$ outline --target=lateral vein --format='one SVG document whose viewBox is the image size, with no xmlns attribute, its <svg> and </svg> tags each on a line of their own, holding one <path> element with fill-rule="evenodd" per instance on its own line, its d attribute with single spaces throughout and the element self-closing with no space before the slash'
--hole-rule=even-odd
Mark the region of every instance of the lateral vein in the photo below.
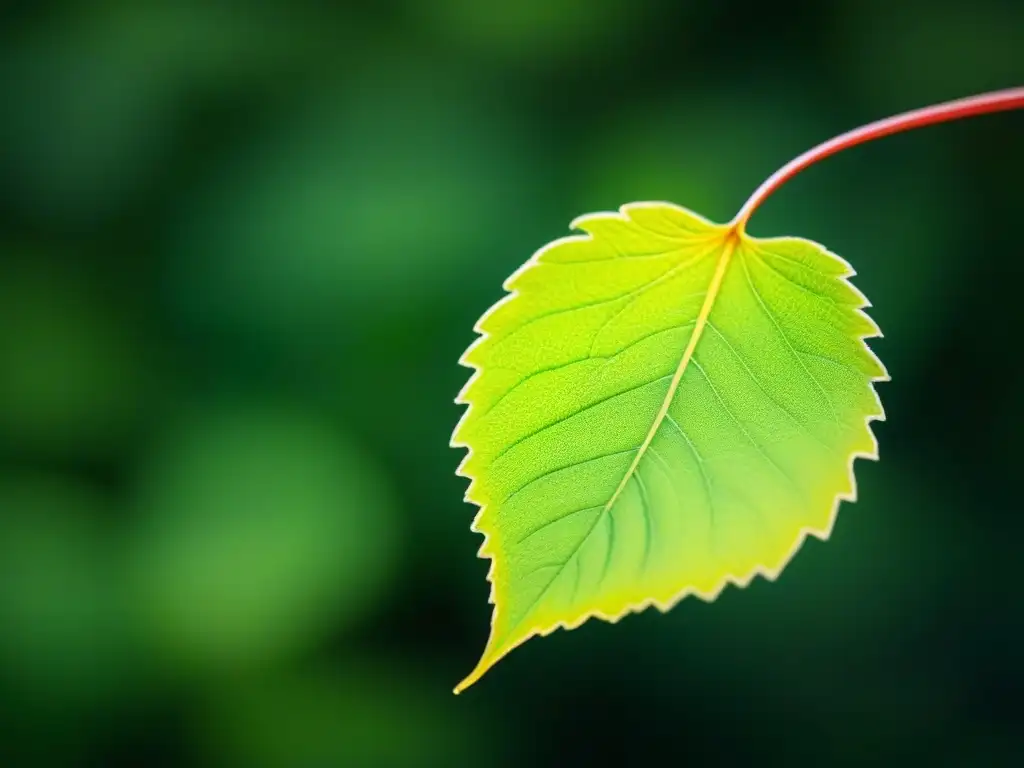
<svg viewBox="0 0 1024 768">
<path fill-rule="evenodd" d="M 728 265 L 739 238 L 735 231 L 730 231 L 726 236 L 723 251 L 713 276 L 690 337 L 679 364 L 670 382 L 667 393 L 650 429 L 621 481 L 605 506 L 603 512 L 608 512 L 616 502 L 641 461 L 666 416 L 679 385 L 697 346 L 719 291 Z"/>
</svg>

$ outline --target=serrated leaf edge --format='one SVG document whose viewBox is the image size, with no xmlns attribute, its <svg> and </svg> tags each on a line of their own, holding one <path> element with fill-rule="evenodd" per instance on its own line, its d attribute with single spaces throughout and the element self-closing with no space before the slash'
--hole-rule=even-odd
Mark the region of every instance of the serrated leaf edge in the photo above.
<svg viewBox="0 0 1024 768">
<path fill-rule="evenodd" d="M 593 617 L 614 624 L 629 614 L 640 613 L 653 606 L 663 613 L 667 613 L 686 597 L 695 596 L 709 603 L 715 601 L 729 584 L 744 589 L 759 575 L 770 581 L 775 581 L 800 550 L 809 535 L 824 541 L 830 537 L 842 502 L 856 502 L 857 486 L 854 464 L 857 459 L 877 460 L 879 455 L 877 438 L 871 427 L 872 422 L 886 420 L 884 408 L 874 385 L 892 380 L 886 368 L 866 342 L 872 338 L 883 338 L 884 334 L 864 310 L 873 305 L 848 279 L 858 274 L 849 262 L 823 245 L 807 238 L 795 238 L 812 244 L 843 264 L 847 272 L 836 276 L 863 298 L 864 304 L 854 310 L 879 331 L 858 337 L 867 352 L 884 373 L 870 378 L 868 383 L 880 413 L 865 417 L 865 426 L 873 444 L 871 452 L 853 451 L 847 461 L 849 491 L 836 493 L 826 526 L 819 528 L 807 526 L 801 528 L 792 547 L 775 568 L 756 566 L 745 578 L 727 573 L 716 588 L 708 593 L 688 586 L 667 600 L 650 598 L 625 607 L 617 613 L 609 614 L 597 609 L 586 612 L 573 621 L 559 621 L 549 625 L 533 625 L 517 640 L 496 653 L 491 650 L 500 607 L 496 599 L 495 573 L 499 560 L 490 548 L 493 533 L 479 527 L 487 508 L 486 503 L 472 497 L 476 478 L 464 469 L 473 456 L 472 446 L 455 438 L 475 405 L 465 397 L 482 370 L 468 360 L 472 351 L 489 337 L 482 325 L 492 314 L 519 295 L 511 286 L 520 275 L 538 265 L 544 254 L 565 243 L 593 240 L 594 236 L 586 232 L 556 239 L 541 247 L 503 282 L 504 296 L 481 315 L 473 329 L 478 335 L 459 359 L 459 364 L 474 371 L 455 398 L 455 404 L 468 405 L 452 433 L 450 447 L 468 449 L 455 474 L 471 480 L 463 499 L 479 507 L 469 528 L 484 537 L 476 556 L 491 560 L 486 578 L 491 586 L 487 603 L 493 605 L 488 641 L 480 660 L 472 672 L 452 690 L 457 695 L 474 683 L 499 660 L 531 638 L 548 636 L 558 629 L 574 630 Z M 571 221 L 569 229 L 576 230 L 588 220 L 614 218 L 631 222 L 630 211 L 647 208 L 672 208 L 714 227 L 722 227 L 688 208 L 666 201 L 647 201 L 624 204 L 618 210 L 584 214 Z M 750 238 L 745 232 L 734 232 L 741 240 Z"/>
</svg>

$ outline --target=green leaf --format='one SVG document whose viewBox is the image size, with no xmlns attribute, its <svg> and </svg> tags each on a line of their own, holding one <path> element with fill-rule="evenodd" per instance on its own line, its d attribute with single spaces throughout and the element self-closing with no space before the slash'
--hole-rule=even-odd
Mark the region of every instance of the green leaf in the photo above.
<svg viewBox="0 0 1024 768">
<path fill-rule="evenodd" d="M 451 441 L 470 449 L 458 472 L 472 480 L 466 498 L 481 507 L 472 528 L 486 536 L 479 555 L 492 559 L 489 577 L 494 608 L 490 638 L 477 668 L 455 690 L 463 690 L 508 652 L 534 635 L 575 628 L 592 616 L 612 621 L 653 604 L 664 612 L 688 594 L 712 601 L 728 583 L 745 587 L 757 573 L 774 580 L 808 535 L 828 538 L 840 499 L 854 500 L 853 458 L 877 458 L 877 445 L 868 423 L 885 417 L 872 383 L 889 379 L 884 367 L 863 341 L 881 333 L 862 309 L 870 304 L 846 279 L 855 273 L 845 261 L 816 243 L 798 238 L 757 239 L 667 203 L 635 203 L 614 212 L 584 216 L 572 224 L 585 233 L 549 243 L 504 284 L 510 295 L 490 309 L 475 326 L 480 336 L 460 361 L 476 370 L 456 401 L 469 405 Z"/>
</svg>

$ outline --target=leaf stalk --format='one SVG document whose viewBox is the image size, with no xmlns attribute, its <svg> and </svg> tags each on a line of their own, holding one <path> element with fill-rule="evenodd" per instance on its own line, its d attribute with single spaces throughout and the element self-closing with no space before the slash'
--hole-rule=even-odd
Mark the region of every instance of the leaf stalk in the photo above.
<svg viewBox="0 0 1024 768">
<path fill-rule="evenodd" d="M 876 121 L 844 133 L 814 147 L 795 158 L 767 178 L 754 192 L 743 205 L 731 223 L 731 227 L 740 235 L 744 234 L 746 225 L 752 214 L 771 194 L 801 171 L 818 162 L 845 149 L 893 134 L 940 123 L 983 114 L 1024 108 L 1024 87 L 1015 87 L 963 98 L 909 111 Z"/>
</svg>

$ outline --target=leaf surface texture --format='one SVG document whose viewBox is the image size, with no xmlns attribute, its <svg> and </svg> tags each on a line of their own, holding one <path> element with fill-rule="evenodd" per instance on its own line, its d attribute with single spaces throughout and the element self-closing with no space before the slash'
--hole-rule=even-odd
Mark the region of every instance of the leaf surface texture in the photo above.
<svg viewBox="0 0 1024 768">
<path fill-rule="evenodd" d="M 880 333 L 863 310 L 869 303 L 849 281 L 852 267 L 820 245 L 801 238 L 756 239 L 667 203 L 639 203 L 572 222 L 582 232 L 544 247 L 504 284 L 509 294 L 485 314 L 475 327 L 480 336 L 460 361 L 476 370 L 457 399 L 468 406 L 451 442 L 470 449 L 458 471 L 471 479 L 466 499 L 481 507 L 472 527 L 486 536 L 480 555 L 491 559 L 493 617 L 489 641 L 477 667 L 456 690 L 467 687 L 504 655 L 531 636 L 577 626 L 591 616 L 613 621 L 652 604 L 664 611 L 689 594 L 712 601 L 729 582 L 744 587 L 757 573 L 774 580 L 808 534 L 828 538 L 840 500 L 856 497 L 852 466 L 855 457 L 877 458 L 877 446 L 868 422 L 885 417 L 872 383 L 889 377 L 864 340 Z"/>
</svg>

